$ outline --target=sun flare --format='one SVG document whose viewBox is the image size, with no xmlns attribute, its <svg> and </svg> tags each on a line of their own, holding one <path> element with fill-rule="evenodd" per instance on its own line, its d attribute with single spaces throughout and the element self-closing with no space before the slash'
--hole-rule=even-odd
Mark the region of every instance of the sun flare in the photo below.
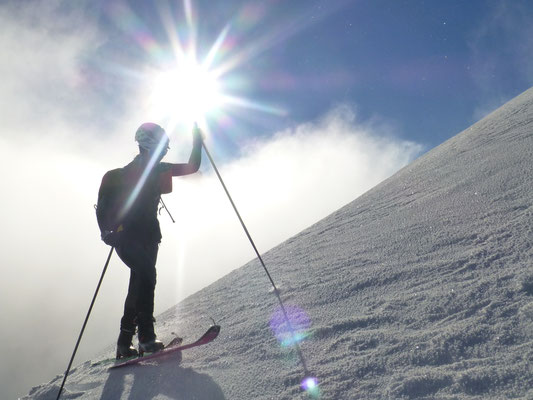
<svg viewBox="0 0 533 400">
<path fill-rule="evenodd" d="M 162 115 L 169 116 L 175 124 L 183 124 L 190 125 L 195 121 L 203 120 L 223 104 L 223 97 L 219 83 L 213 73 L 203 66 L 194 61 L 190 60 L 174 68 L 158 72 L 154 76 L 150 99 L 150 104 L 153 110 Z"/>
<path fill-rule="evenodd" d="M 197 17 L 191 0 L 183 0 L 185 20 L 181 21 L 174 17 L 171 9 L 163 1 L 159 10 L 162 24 L 168 36 L 166 46 L 160 45 L 156 39 L 149 34 L 149 29 L 145 29 L 141 35 L 136 29 L 143 24 L 133 12 L 126 7 L 119 7 L 116 11 L 124 14 L 131 23 L 125 26 L 137 40 L 139 44 L 153 60 L 153 67 L 139 74 L 143 84 L 141 92 L 144 119 L 156 121 L 165 126 L 168 132 L 180 132 L 191 128 L 195 122 L 208 137 L 213 133 L 232 125 L 237 117 L 244 116 L 247 120 L 261 113 L 283 116 L 287 115 L 288 110 L 249 98 L 244 94 L 252 85 L 248 78 L 238 68 L 246 65 L 247 61 L 276 42 L 276 35 L 268 36 L 265 40 L 237 47 L 243 33 L 240 25 L 233 20 L 229 21 L 210 44 L 199 38 Z M 130 71 L 135 75 L 137 71 Z"/>
</svg>

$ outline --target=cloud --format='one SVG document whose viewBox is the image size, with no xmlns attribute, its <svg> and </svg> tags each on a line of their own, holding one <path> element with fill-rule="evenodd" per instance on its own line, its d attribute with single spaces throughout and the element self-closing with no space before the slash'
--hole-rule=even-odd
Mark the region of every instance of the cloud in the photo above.
<svg viewBox="0 0 533 400">
<path fill-rule="evenodd" d="M 13 398 L 28 391 L 31 383 L 38 383 L 64 368 L 65 358 L 64 347 L 71 347 L 73 330 L 80 327 L 78 296 L 83 296 L 85 304 L 91 290 L 84 282 L 92 282 L 94 275 L 93 257 L 101 249 L 91 244 L 96 230 L 92 220 L 95 187 L 98 183 L 97 171 L 102 169 L 101 160 L 94 156 L 99 150 L 97 146 L 85 146 L 89 130 L 85 120 L 77 119 L 81 109 L 88 105 L 79 62 L 99 42 L 93 26 L 83 18 L 78 8 L 65 9 L 61 1 L 27 2 L 7 2 L 0 5 L 0 45 L 4 56 L 0 65 L 0 108 L 0 165 L 3 183 L 0 216 L 3 226 L 1 238 L 2 242 L 0 296 L 2 304 L 0 342 L 9 344 L 4 349 L 4 361 L 0 366 L 0 386 L 5 397 Z M 53 371 L 46 371 L 35 359 L 48 359 L 54 366 Z"/>
<path fill-rule="evenodd" d="M 0 45 L 4 55 L 0 68 L 0 73 L 5 78 L 0 81 L 0 107 L 11 112 L 2 113 L 2 135 L 8 127 L 24 130 L 35 125 L 36 121 L 46 124 L 57 123 L 62 120 L 69 119 L 73 110 L 82 109 L 87 95 L 80 90 L 84 84 L 82 72 L 79 67 L 83 57 L 101 42 L 93 26 L 83 21 L 83 13 L 75 8 L 67 10 L 62 7 L 62 2 L 53 0 L 48 2 L 39 1 L 27 3 L 22 8 L 19 2 L 8 2 L 0 8 L 0 20 L 2 24 L 0 35 Z M 67 109 L 71 114 L 64 114 Z"/>
</svg>

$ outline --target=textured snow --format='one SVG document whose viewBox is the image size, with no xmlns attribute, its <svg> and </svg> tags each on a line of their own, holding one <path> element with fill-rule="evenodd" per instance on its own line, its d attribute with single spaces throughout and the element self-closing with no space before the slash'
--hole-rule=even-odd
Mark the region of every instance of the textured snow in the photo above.
<svg viewBox="0 0 533 400">
<path fill-rule="evenodd" d="M 264 259 L 288 307 L 304 310 L 311 324 L 301 346 L 310 369 L 318 377 L 322 399 L 533 399 L 533 224 L 533 177 L 533 88 L 430 152 L 351 203 L 265 254 Z M 270 320 L 278 304 L 259 262 L 254 260 L 192 296 L 158 317 L 156 328 L 161 339 L 169 342 L 174 332 L 192 340 L 204 331 L 213 316 L 222 327 L 220 337 L 212 344 L 185 352 L 180 364 L 174 359 L 151 365 L 108 371 L 109 364 L 100 361 L 114 356 L 112 346 L 95 359 L 76 366 L 69 378 L 63 399 L 292 399 L 309 397 L 298 388 L 304 372 L 294 354 L 280 345 L 270 328 Z M 51 382 L 34 388 L 25 399 L 55 399 L 62 375 Z"/>
</svg>

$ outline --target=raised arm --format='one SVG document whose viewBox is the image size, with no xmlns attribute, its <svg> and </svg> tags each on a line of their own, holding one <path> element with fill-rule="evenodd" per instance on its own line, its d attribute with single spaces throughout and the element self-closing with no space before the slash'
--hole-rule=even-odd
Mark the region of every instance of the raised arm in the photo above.
<svg viewBox="0 0 533 400">
<path fill-rule="evenodd" d="M 193 131 L 193 146 L 190 157 L 188 163 L 172 164 L 171 171 L 172 176 L 181 176 L 190 174 L 194 173 L 198 171 L 201 163 L 202 141 L 202 136 L 201 132 L 197 127 Z"/>
</svg>

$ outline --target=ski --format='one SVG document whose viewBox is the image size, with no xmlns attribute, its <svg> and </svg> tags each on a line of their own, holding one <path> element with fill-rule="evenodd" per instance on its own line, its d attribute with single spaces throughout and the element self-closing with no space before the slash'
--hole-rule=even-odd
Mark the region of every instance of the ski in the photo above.
<svg viewBox="0 0 533 400">
<path fill-rule="evenodd" d="M 128 359 L 127 361 L 119 362 L 108 369 L 114 369 L 133 365 L 142 364 L 144 362 L 160 358 L 171 354 L 178 353 L 184 350 L 207 344 L 213 341 L 218 335 L 220 331 L 220 325 L 213 325 L 196 341 L 188 344 L 182 345 L 170 345 L 166 347 L 162 350 L 145 356 L 139 357 L 132 359 Z"/>
</svg>

